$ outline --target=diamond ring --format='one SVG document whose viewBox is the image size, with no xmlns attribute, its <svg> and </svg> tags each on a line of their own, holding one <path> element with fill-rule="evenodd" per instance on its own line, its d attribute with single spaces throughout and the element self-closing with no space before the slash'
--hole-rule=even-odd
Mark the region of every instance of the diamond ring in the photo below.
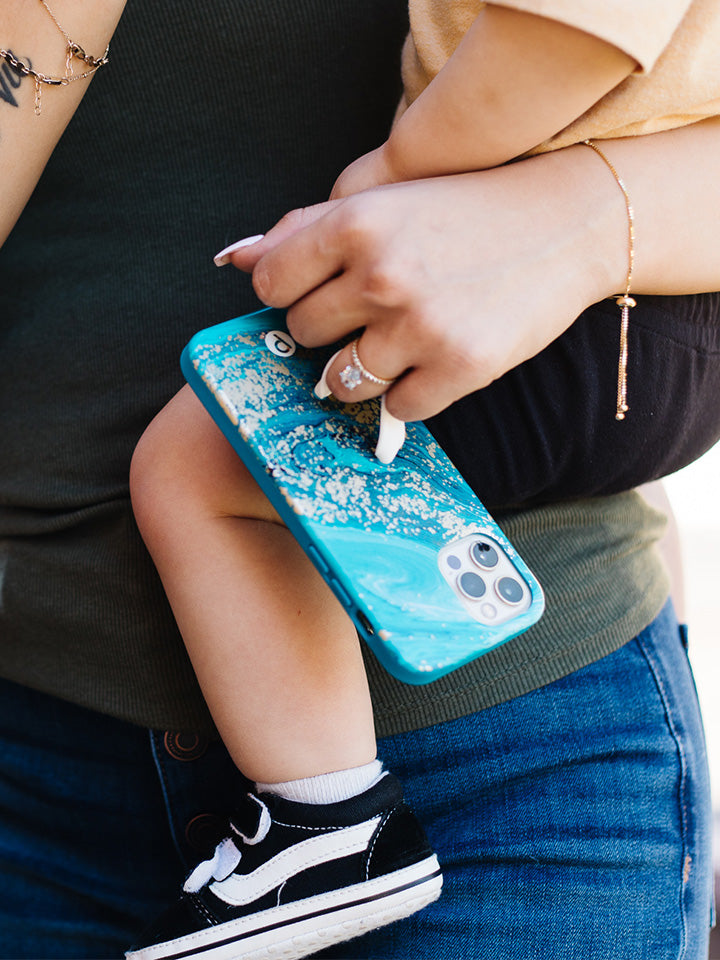
<svg viewBox="0 0 720 960">
<path fill-rule="evenodd" d="M 364 379 L 377 385 L 388 387 L 394 383 L 394 379 L 387 379 L 379 377 L 371 373 L 363 364 L 359 358 L 357 350 L 357 339 L 351 343 L 352 363 L 343 368 L 339 373 L 339 377 L 343 385 L 349 390 L 353 390 L 359 386 Z"/>
</svg>

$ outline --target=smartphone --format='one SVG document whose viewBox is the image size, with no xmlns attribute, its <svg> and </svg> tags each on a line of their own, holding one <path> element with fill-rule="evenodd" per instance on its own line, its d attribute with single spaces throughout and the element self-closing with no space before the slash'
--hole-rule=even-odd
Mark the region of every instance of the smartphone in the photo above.
<svg viewBox="0 0 720 960">
<path fill-rule="evenodd" d="M 344 404 L 332 397 L 320 401 L 312 390 L 336 347 L 305 349 L 288 333 L 283 310 L 266 309 L 199 331 L 186 346 L 180 362 L 185 377 L 281 517 L 352 618 L 357 629 L 387 671 L 408 684 L 426 684 L 527 630 L 542 615 L 545 600 L 539 583 L 423 423 L 408 423 L 405 443 L 391 464 L 382 464 L 374 455 L 380 412 L 380 400 Z"/>
</svg>

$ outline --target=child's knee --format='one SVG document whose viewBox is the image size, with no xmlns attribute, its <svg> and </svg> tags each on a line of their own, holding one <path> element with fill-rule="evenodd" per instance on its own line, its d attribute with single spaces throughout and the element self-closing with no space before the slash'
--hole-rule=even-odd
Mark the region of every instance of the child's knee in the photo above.
<svg viewBox="0 0 720 960">
<path fill-rule="evenodd" d="M 133 455 L 130 472 L 130 493 L 136 520 L 146 542 L 159 537 L 164 539 L 178 521 L 185 525 L 194 518 L 203 523 L 218 517 L 232 517 L 277 520 L 276 514 L 240 460 L 190 390 L 186 386 L 156 416 L 140 439 Z"/>
<path fill-rule="evenodd" d="M 177 488 L 181 481 L 181 475 L 176 468 L 182 468 L 175 453 L 172 438 L 167 438 L 162 411 L 151 423 L 138 441 L 131 460 L 129 480 L 131 501 L 137 524 L 144 536 L 151 535 L 154 528 L 162 524 L 170 505 L 177 497 Z"/>
<path fill-rule="evenodd" d="M 136 515 L 172 512 L 183 506 L 186 501 L 193 501 L 201 498 L 208 457 L 207 432 L 214 427 L 189 387 L 183 387 L 148 424 L 135 449 L 130 466 L 130 493 Z"/>
</svg>

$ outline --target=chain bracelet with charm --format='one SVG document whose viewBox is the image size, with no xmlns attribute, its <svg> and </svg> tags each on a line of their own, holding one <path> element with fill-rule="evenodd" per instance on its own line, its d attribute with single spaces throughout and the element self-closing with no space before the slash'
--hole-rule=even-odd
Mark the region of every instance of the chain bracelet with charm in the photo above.
<svg viewBox="0 0 720 960">
<path fill-rule="evenodd" d="M 102 56 L 98 58 L 86 53 L 82 47 L 70 38 L 57 19 L 46 0 L 38 0 L 45 9 L 66 42 L 66 65 L 65 75 L 61 77 L 52 76 L 36 70 L 29 64 L 19 59 L 9 50 L 0 47 L 0 59 L 4 59 L 19 76 L 29 76 L 33 78 L 35 85 L 35 114 L 39 116 L 41 112 L 41 93 L 42 85 L 55 86 L 65 86 L 72 82 L 89 78 L 97 70 L 109 62 L 109 44 Z M 73 59 L 77 59 L 86 64 L 90 69 L 86 70 L 79 74 L 73 73 L 72 66 Z"/>
</svg>

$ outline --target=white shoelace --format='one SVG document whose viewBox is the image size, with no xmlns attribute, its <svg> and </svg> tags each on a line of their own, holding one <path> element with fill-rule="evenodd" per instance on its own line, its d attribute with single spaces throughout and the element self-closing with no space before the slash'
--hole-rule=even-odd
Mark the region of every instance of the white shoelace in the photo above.
<svg viewBox="0 0 720 960">
<path fill-rule="evenodd" d="M 236 868 L 240 862 L 242 854 L 232 837 L 225 837 L 216 847 L 212 858 L 199 863 L 190 874 L 184 883 L 183 890 L 187 893 L 197 893 L 204 887 L 212 881 L 221 881 L 227 878 Z M 270 814 L 265 804 L 253 795 L 247 795 L 260 806 L 260 814 L 257 830 L 252 837 L 246 836 L 231 823 L 231 829 L 244 842 L 251 845 L 261 842 L 267 835 L 271 824 Z"/>
</svg>

